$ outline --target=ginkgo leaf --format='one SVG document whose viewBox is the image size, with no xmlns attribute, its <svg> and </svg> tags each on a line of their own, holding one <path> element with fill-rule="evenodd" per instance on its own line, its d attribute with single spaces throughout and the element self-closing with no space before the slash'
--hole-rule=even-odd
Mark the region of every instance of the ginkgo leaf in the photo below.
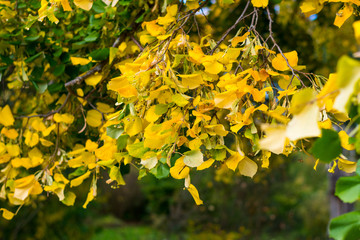
<svg viewBox="0 0 360 240">
<path fill-rule="evenodd" d="M 349 4 L 345 4 L 344 8 L 340 9 L 336 15 L 335 22 L 334 20 L 334 25 L 340 28 L 349 17 L 351 17 L 352 14 L 354 10 L 352 6 Z"/>
<path fill-rule="evenodd" d="M 89 77 L 85 79 L 85 82 L 87 85 L 95 87 L 101 80 L 102 78 L 102 74 L 96 74 L 92 75 Z"/>
<path fill-rule="evenodd" d="M 276 126 L 264 125 L 262 127 L 266 134 L 266 137 L 261 138 L 259 141 L 259 147 L 262 149 L 267 150 L 276 154 L 280 154 L 284 152 L 285 145 L 286 141 L 286 127 L 281 125 Z"/>
<path fill-rule="evenodd" d="M 84 204 L 83 203 L 83 208 L 87 208 L 87 206 L 93 199 L 94 201 L 95 195 L 96 197 L 96 192 L 95 192 L 93 187 L 92 187 L 89 192 L 87 196 L 87 198 Z"/>
<path fill-rule="evenodd" d="M 73 192 L 69 191 L 64 194 L 65 198 L 61 201 L 62 203 L 68 206 L 73 206 L 75 202 L 76 196 Z"/>
<path fill-rule="evenodd" d="M 286 136 L 292 141 L 294 141 L 300 139 L 312 137 L 316 137 L 320 136 L 321 132 L 320 127 L 319 129 L 318 122 L 320 117 L 319 108 L 316 103 L 311 103 L 313 104 L 310 104 L 299 113 L 293 117 L 291 121 L 288 124 L 286 131 Z"/>
<path fill-rule="evenodd" d="M 39 140 L 39 135 L 36 133 L 30 132 L 32 131 L 27 130 L 24 135 L 25 137 L 25 144 L 29 146 L 29 147 L 33 147 L 38 144 Z"/>
<path fill-rule="evenodd" d="M 71 8 L 69 3 L 68 0 L 61 0 L 61 4 L 63 8 L 64 11 L 72 11 L 72 8 Z"/>
<path fill-rule="evenodd" d="M 349 150 L 350 151 L 355 149 L 355 148 L 354 144 L 349 144 L 349 138 L 348 134 L 344 131 L 343 130 L 338 133 L 340 138 L 341 144 L 341 146 L 347 150 Z"/>
<path fill-rule="evenodd" d="M 215 160 L 211 158 L 212 159 L 207 159 L 209 160 L 205 161 L 199 166 L 197 168 L 198 171 L 206 169 L 210 167 L 215 161 Z"/>
<path fill-rule="evenodd" d="M 0 124 L 1 124 L 7 127 L 8 126 L 10 126 L 14 124 L 14 120 L 15 121 L 11 111 L 9 105 L 4 106 L 6 107 L 0 108 Z"/>
<path fill-rule="evenodd" d="M 81 185 L 85 179 L 86 179 L 91 175 L 91 171 L 89 171 L 87 172 L 81 176 L 76 178 L 72 180 L 71 179 L 70 186 L 71 187 L 75 187 Z"/>
<path fill-rule="evenodd" d="M 182 80 L 182 84 L 185 88 L 194 89 L 198 87 L 202 84 L 204 83 L 203 79 L 201 74 L 191 74 L 189 75 L 178 75 Z"/>
<path fill-rule="evenodd" d="M 98 111 L 94 109 L 87 111 L 86 120 L 87 124 L 92 127 L 99 127 L 102 123 L 102 114 Z"/>
<path fill-rule="evenodd" d="M 347 160 L 340 158 L 338 158 L 338 168 L 343 171 L 347 173 L 352 173 L 356 171 L 357 166 L 357 162 L 355 162 Z"/>
<path fill-rule="evenodd" d="M 111 180 L 116 181 L 118 185 L 125 185 L 125 182 L 122 176 L 120 171 L 120 167 L 114 166 L 112 166 L 110 170 L 109 176 Z"/>
<path fill-rule="evenodd" d="M 84 10 L 88 11 L 92 8 L 93 2 L 93 0 L 74 0 L 74 4 L 80 8 L 84 9 Z"/>
<path fill-rule="evenodd" d="M 339 111 L 339 112 L 346 113 L 349 106 L 349 100 L 355 90 L 355 86 L 360 78 L 360 62 L 353 59 L 347 56 L 342 56 L 338 62 L 337 69 L 337 76 L 336 84 L 339 88 L 340 92 L 334 101 L 333 108 Z"/>
<path fill-rule="evenodd" d="M 92 61 L 87 58 L 75 57 L 70 57 L 70 59 L 73 65 L 86 65 Z"/>
<path fill-rule="evenodd" d="M 203 155 L 201 151 L 199 150 L 193 150 L 191 151 L 185 152 L 184 155 L 185 156 L 183 162 L 184 160 L 184 164 L 190 167 L 197 167 L 201 165 L 204 161 L 203 160 Z"/>
<path fill-rule="evenodd" d="M 173 178 L 178 179 L 182 179 L 189 175 L 190 169 L 190 168 L 185 165 L 184 161 L 184 157 L 179 157 L 181 158 L 177 159 L 174 166 L 170 168 L 170 173 Z"/>
<path fill-rule="evenodd" d="M 238 165 L 239 173 L 245 176 L 251 177 L 251 178 L 256 174 L 258 167 L 256 163 L 252 160 L 245 156 L 239 163 Z"/>
<path fill-rule="evenodd" d="M 2 217 L 6 219 L 7 220 L 11 220 L 14 216 L 15 214 L 8 210 L 4 208 L 0 208 L 0 211 L 2 211 Z"/>
<path fill-rule="evenodd" d="M 53 118 L 56 122 L 62 122 L 67 124 L 71 124 L 74 120 L 74 116 L 68 113 L 61 114 L 57 113 L 56 113 Z"/>
<path fill-rule="evenodd" d="M 223 65 L 220 63 L 216 61 L 211 61 L 213 62 L 205 62 L 201 64 L 203 64 L 205 68 L 205 72 L 212 74 L 219 74 L 223 69 Z"/>
<path fill-rule="evenodd" d="M 244 157 L 244 153 L 240 152 L 236 152 L 236 153 L 229 157 L 225 162 L 225 163 L 229 169 L 233 170 L 234 172 L 237 167 L 239 163 Z"/>
<path fill-rule="evenodd" d="M 14 129 L 8 129 L 4 127 L 1 131 L 1 135 L 2 134 L 8 138 L 11 139 L 15 140 L 13 139 L 15 139 L 19 136 L 18 132 Z"/>
<path fill-rule="evenodd" d="M 268 1 L 270 0 L 251 0 L 252 3 L 254 7 L 260 7 L 264 8 L 268 6 Z"/>
<path fill-rule="evenodd" d="M 236 47 L 236 45 L 240 42 L 241 42 L 245 41 L 250 34 L 250 32 L 247 32 L 241 36 L 234 37 L 231 41 L 231 43 L 232 47 Z"/>
<path fill-rule="evenodd" d="M 284 57 L 279 53 L 272 61 L 272 65 L 276 70 L 283 71 L 289 70 L 289 68 L 288 64 L 289 63 L 290 66 L 293 67 L 297 66 L 298 62 L 298 55 L 296 51 L 291 51 L 293 52 L 284 53 L 285 58 L 286 57 L 287 61 L 286 61 Z"/>
<path fill-rule="evenodd" d="M 194 200 L 197 205 L 202 205 L 203 203 L 204 202 L 200 199 L 198 191 L 195 187 L 194 185 L 190 184 L 187 189 L 190 193 L 192 196 Z"/>
<path fill-rule="evenodd" d="M 8 152 L 10 156 L 15 157 L 19 155 L 20 155 L 20 149 L 19 145 L 11 144 L 6 144 L 6 151 Z"/>
</svg>

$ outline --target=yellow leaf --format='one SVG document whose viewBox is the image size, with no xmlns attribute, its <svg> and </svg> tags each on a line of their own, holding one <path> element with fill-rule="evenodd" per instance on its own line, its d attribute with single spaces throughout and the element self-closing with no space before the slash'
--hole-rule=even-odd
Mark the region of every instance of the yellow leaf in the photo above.
<svg viewBox="0 0 360 240">
<path fill-rule="evenodd" d="M 6 149 L 10 156 L 15 157 L 19 155 L 20 155 L 20 149 L 18 145 L 8 144 L 6 144 Z"/>
<path fill-rule="evenodd" d="M 73 192 L 70 191 L 65 193 L 65 197 L 61 202 L 66 205 L 69 206 L 73 206 L 75 202 L 76 196 Z"/>
<path fill-rule="evenodd" d="M 35 176 L 33 175 L 29 175 L 29 176 L 15 180 L 14 184 L 15 188 L 14 194 L 14 198 L 16 198 L 23 201 L 24 200 L 30 195 L 28 194 L 40 194 L 42 191 L 42 189 L 40 185 L 35 178 Z"/>
<path fill-rule="evenodd" d="M 92 0 L 74 0 L 74 4 L 80 8 L 84 9 L 84 10 L 88 11 L 92 8 L 93 2 Z"/>
<path fill-rule="evenodd" d="M 176 95 L 172 95 L 172 99 L 174 103 L 180 107 L 183 107 L 189 103 L 189 101 L 181 94 L 174 94 Z"/>
<path fill-rule="evenodd" d="M 228 131 L 226 131 L 224 125 L 220 124 L 217 124 L 213 125 L 206 125 L 204 128 L 206 129 L 206 133 L 207 133 L 212 136 L 217 136 L 215 135 L 222 136 L 226 136 L 228 133 Z"/>
<path fill-rule="evenodd" d="M 351 17 L 352 14 L 354 10 L 352 6 L 350 4 L 346 4 L 344 8 L 340 9 L 337 13 L 336 16 L 334 23 L 334 25 L 340 28 L 349 17 Z"/>
<path fill-rule="evenodd" d="M 236 152 L 236 153 L 229 157 L 225 162 L 225 163 L 229 169 L 233 170 L 234 172 L 237 167 L 239 163 L 244 157 L 244 153 L 240 152 Z"/>
<path fill-rule="evenodd" d="M 30 132 L 32 131 L 27 130 L 24 135 L 25 137 L 25 144 L 29 146 L 29 147 L 33 147 L 38 144 L 39 140 L 39 135 L 36 133 Z"/>
<path fill-rule="evenodd" d="M 312 137 L 316 137 L 320 136 L 321 132 L 321 131 L 318 125 L 318 121 L 320 117 L 319 108 L 316 103 L 312 103 L 302 110 L 300 113 L 296 114 L 288 124 L 286 131 L 286 136 L 290 139 L 288 140 L 294 141 L 300 139 Z"/>
<path fill-rule="evenodd" d="M 74 120 L 74 116 L 73 116 L 70 114 L 66 113 L 62 114 L 56 113 L 53 118 L 55 121 L 56 122 L 60 123 L 61 122 L 68 124 L 71 124 Z"/>
<path fill-rule="evenodd" d="M 118 92 L 121 97 L 128 98 L 135 96 L 137 96 L 137 92 L 138 93 L 135 87 L 129 84 L 129 82 L 126 76 L 119 76 L 121 77 L 112 78 L 108 84 L 108 89 L 111 90 Z"/>
<path fill-rule="evenodd" d="M 68 0 L 61 0 L 61 4 L 63 8 L 64 11 L 72 11 L 72 8 L 71 8 L 69 3 Z"/>
<path fill-rule="evenodd" d="M 133 136 L 139 133 L 143 130 L 142 122 L 141 118 L 140 118 L 136 116 L 127 116 L 129 117 L 125 117 L 123 121 L 124 123 L 124 129 L 126 133 L 130 136 Z"/>
<path fill-rule="evenodd" d="M 102 78 L 102 74 L 95 74 L 93 75 L 92 75 L 85 79 L 85 82 L 87 85 L 95 87 L 101 80 Z"/>
<path fill-rule="evenodd" d="M 0 158 L 0 164 L 4 163 L 8 163 L 6 162 L 10 161 L 11 157 L 9 154 L 3 154 L 5 155 L 1 155 Z"/>
<path fill-rule="evenodd" d="M 92 171 L 89 171 L 87 172 L 81 176 L 76 178 L 72 180 L 71 179 L 70 186 L 71 187 L 75 187 L 81 185 L 85 179 L 86 179 L 90 176 L 91 172 Z"/>
<path fill-rule="evenodd" d="M 216 61 L 211 61 L 213 62 L 205 62 L 201 64 L 203 64 L 205 68 L 205 72 L 212 74 L 219 74 L 223 69 L 223 65 L 220 63 Z"/>
<path fill-rule="evenodd" d="M 197 168 L 198 171 L 203 170 L 208 168 L 213 164 L 215 160 L 211 158 L 209 159 L 206 161 L 205 161 L 199 166 Z"/>
<path fill-rule="evenodd" d="M 13 213 L 8 210 L 4 208 L 0 208 L 0 211 L 4 212 L 2 213 L 2 217 L 6 219 L 7 220 L 11 220 L 13 218 L 14 214 L 15 213 Z"/>
<path fill-rule="evenodd" d="M 286 130 L 285 126 L 279 125 L 278 126 L 262 125 L 262 130 L 266 132 L 266 137 L 263 138 L 259 140 L 259 145 L 260 149 L 267 150 L 276 154 L 280 154 L 284 152 L 284 149 L 286 141 Z"/>
<path fill-rule="evenodd" d="M 48 136 L 51 132 L 52 131 L 56 128 L 56 125 L 54 124 L 50 126 L 43 131 L 42 132 L 43 137 L 44 137 Z"/>
<path fill-rule="evenodd" d="M 156 106 L 154 105 L 150 107 L 146 112 L 145 118 L 146 120 L 147 121 L 151 123 L 151 122 L 155 122 L 161 115 L 157 115 L 155 112 L 155 110 Z"/>
<path fill-rule="evenodd" d="M 247 32 L 241 36 L 234 37 L 231 41 L 231 43 L 232 47 L 236 47 L 236 45 L 240 42 L 241 42 L 245 41 L 250 34 L 250 32 Z"/>
<path fill-rule="evenodd" d="M 219 93 L 216 94 L 214 99 L 215 105 L 216 107 L 221 108 L 229 109 L 233 107 L 233 105 L 238 99 L 237 90 L 230 90 L 225 92 Z"/>
<path fill-rule="evenodd" d="M 283 71 L 289 70 L 289 67 L 284 57 L 279 53 L 272 61 L 272 65 L 276 70 Z M 284 55 L 288 61 L 288 62 L 292 68 L 293 67 L 297 66 L 298 62 L 298 55 L 296 51 L 291 51 L 293 52 L 284 53 Z"/>
<path fill-rule="evenodd" d="M 43 146 L 48 147 L 52 146 L 53 144 L 53 143 L 43 138 L 40 138 L 40 141 Z"/>
<path fill-rule="evenodd" d="M 33 119 L 33 121 L 31 121 L 31 125 L 33 129 L 34 127 L 34 130 L 43 132 L 44 131 L 46 130 L 46 127 L 43 121 L 42 120 L 42 119 L 36 117 L 36 118 Z"/>
<path fill-rule="evenodd" d="M 355 32 L 355 37 L 358 43 L 360 43 L 360 21 L 355 21 L 353 24 L 354 34 Z"/>
<path fill-rule="evenodd" d="M 86 65 L 92 61 L 87 58 L 75 57 L 70 57 L 70 59 L 73 65 Z"/>
<path fill-rule="evenodd" d="M 110 113 L 114 112 L 115 109 L 111 107 L 107 104 L 101 102 L 97 102 L 96 105 L 98 110 L 102 112 L 107 114 Z"/>
<path fill-rule="evenodd" d="M 349 144 L 349 138 L 348 134 L 344 131 L 343 130 L 338 133 L 341 141 L 341 146 L 347 150 L 349 150 L 350 151 L 355 149 L 355 148 L 354 144 Z"/>
<path fill-rule="evenodd" d="M 323 3 L 322 5 L 319 1 L 310 0 L 306 0 L 302 2 L 300 7 L 301 11 L 305 14 L 306 17 L 308 17 L 313 14 L 320 12 L 323 7 Z"/>
<path fill-rule="evenodd" d="M 187 189 L 190 193 L 195 201 L 196 204 L 199 205 L 203 204 L 203 201 L 200 199 L 198 191 L 195 187 L 194 185 L 190 184 L 188 188 Z"/>
<path fill-rule="evenodd" d="M 268 6 L 268 0 L 251 0 L 252 3 L 254 7 L 260 7 L 264 8 Z"/>
<path fill-rule="evenodd" d="M 96 157 L 102 160 L 109 160 L 114 159 L 114 154 L 117 150 L 117 146 L 115 144 L 108 142 L 110 143 L 106 143 L 101 147 L 95 150 L 95 153 Z"/>
<path fill-rule="evenodd" d="M 85 144 L 86 151 L 87 150 L 90 152 L 92 152 L 96 150 L 98 146 L 99 145 L 95 142 L 93 142 L 89 139 L 88 139 Z"/>
<path fill-rule="evenodd" d="M 7 127 L 13 125 L 14 121 L 15 121 L 14 119 L 11 111 L 9 105 L 4 106 L 6 107 L 0 108 L 0 124 L 1 124 Z"/>
<path fill-rule="evenodd" d="M 86 120 L 87 124 L 92 127 L 99 127 L 102 123 L 102 114 L 96 110 L 94 109 L 87 111 Z"/>
<path fill-rule="evenodd" d="M 8 129 L 4 127 L 1 131 L 1 134 L 5 135 L 7 138 L 12 139 L 13 139 L 13 140 L 17 138 L 19 134 L 18 133 L 15 129 Z"/>
<path fill-rule="evenodd" d="M 96 192 L 94 192 L 94 188 L 92 187 L 89 192 L 87 196 L 87 198 L 84 204 L 83 203 L 83 208 L 87 208 L 87 206 L 89 203 L 90 202 L 93 200 L 96 195 Z"/>
<path fill-rule="evenodd" d="M 204 83 L 203 79 L 201 74 L 192 74 L 188 75 L 178 75 L 182 80 L 182 85 L 186 88 L 190 89 L 194 89 L 198 87 L 202 84 Z"/>
<path fill-rule="evenodd" d="M 175 164 L 174 166 L 170 168 L 170 173 L 173 178 L 178 179 L 182 179 L 188 176 L 189 172 L 190 172 L 190 168 L 186 166 L 183 160 L 184 158 L 184 156 L 176 160 Z"/>
<path fill-rule="evenodd" d="M 343 171 L 347 173 L 352 173 L 356 171 L 357 164 L 356 163 L 358 162 L 354 162 L 350 161 L 340 158 L 338 160 L 338 168 Z"/>
<path fill-rule="evenodd" d="M 11 160 L 11 163 L 14 168 L 24 167 L 24 168 L 28 169 L 33 167 L 33 165 L 30 158 L 15 158 Z"/>
<path fill-rule="evenodd" d="M 166 32 L 164 28 L 156 24 L 156 20 L 148 22 L 146 22 L 143 23 L 143 26 L 145 26 L 147 31 L 151 34 L 149 35 L 156 37 L 156 36 L 165 34 L 165 32 Z"/>
<path fill-rule="evenodd" d="M 252 160 L 245 156 L 240 162 L 238 166 L 239 171 L 241 175 L 247 176 L 252 178 L 256 173 L 258 168 L 257 164 Z"/>
</svg>

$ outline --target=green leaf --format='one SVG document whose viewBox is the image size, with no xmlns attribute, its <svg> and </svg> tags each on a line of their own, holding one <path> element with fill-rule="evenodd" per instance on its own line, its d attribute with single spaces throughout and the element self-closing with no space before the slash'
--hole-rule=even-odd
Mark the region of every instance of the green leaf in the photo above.
<svg viewBox="0 0 360 240">
<path fill-rule="evenodd" d="M 127 144 L 127 141 L 129 137 L 130 136 L 125 134 L 120 136 L 117 138 L 117 142 L 116 140 L 118 150 L 122 150 L 126 148 Z"/>
<path fill-rule="evenodd" d="M 112 167 L 111 167 L 109 175 L 110 179 L 112 179 L 112 180 L 117 182 L 118 185 L 125 185 L 125 182 L 121 174 L 120 169 L 119 167 L 114 166 Z"/>
<path fill-rule="evenodd" d="M 183 107 L 189 103 L 187 99 L 181 94 L 176 94 L 172 96 L 172 101 L 177 105 L 180 107 Z"/>
<path fill-rule="evenodd" d="M 102 49 L 98 49 L 94 51 L 89 54 L 94 60 L 103 61 L 101 60 L 106 60 L 108 58 L 109 54 L 109 50 L 108 48 L 104 48 Z"/>
<path fill-rule="evenodd" d="M 230 4 L 234 3 L 234 0 L 223 0 L 223 4 Z"/>
<path fill-rule="evenodd" d="M 84 40 L 87 42 L 93 42 L 97 40 L 99 36 L 99 33 L 95 32 L 91 32 Z"/>
<path fill-rule="evenodd" d="M 359 199 L 360 199 L 360 176 L 349 176 L 345 177 L 340 177 L 336 183 L 335 195 L 339 197 L 342 201 L 347 203 L 351 203 Z"/>
<path fill-rule="evenodd" d="M 152 168 L 150 171 L 157 179 L 162 179 L 168 177 L 168 176 L 170 172 L 170 167 L 169 169 L 168 165 L 164 164 L 159 164 L 156 168 Z"/>
<path fill-rule="evenodd" d="M 203 155 L 201 151 L 199 150 L 194 150 L 186 152 L 183 154 L 185 155 L 184 160 L 185 165 L 189 166 L 190 167 L 196 167 L 200 166 L 203 162 Z"/>
<path fill-rule="evenodd" d="M 53 72 L 53 74 L 57 77 L 64 73 L 65 69 L 65 64 L 60 64 L 56 66 Z"/>
<path fill-rule="evenodd" d="M 125 130 L 121 127 L 117 127 L 114 125 L 107 127 L 106 130 L 107 135 L 114 139 L 118 139 L 124 131 Z"/>
<path fill-rule="evenodd" d="M 32 62 L 41 55 L 44 53 L 42 52 L 40 52 L 30 57 L 25 60 L 25 63 L 31 63 Z"/>
<path fill-rule="evenodd" d="M 32 80 L 31 81 L 33 84 L 38 93 L 42 94 L 43 93 L 46 91 L 47 87 L 47 83 L 42 83 L 40 82 L 38 83 Z"/>
<path fill-rule="evenodd" d="M 26 42 L 27 41 L 32 42 L 38 40 L 40 37 L 40 35 L 36 35 L 38 36 L 29 36 L 24 38 Z"/>
<path fill-rule="evenodd" d="M 82 175 L 86 172 L 87 168 L 83 166 L 76 169 L 76 170 L 68 175 L 68 178 L 71 179 Z"/>
<path fill-rule="evenodd" d="M 360 158 L 357 162 L 356 174 L 359 176 L 360 176 Z"/>
<path fill-rule="evenodd" d="M 358 240 L 360 235 L 360 213 L 359 211 L 355 211 L 353 212 L 347 213 L 340 216 L 332 219 L 330 223 L 329 230 L 329 235 L 336 240 Z"/>
<path fill-rule="evenodd" d="M 149 149 L 144 147 L 144 142 L 139 142 L 127 146 L 126 148 L 128 151 L 129 155 L 130 155 L 137 158 L 142 158 L 142 157 Z"/>
<path fill-rule="evenodd" d="M 328 163 L 335 159 L 335 158 L 339 156 L 342 151 L 342 149 L 340 139 L 338 133 L 332 130 L 326 129 L 322 129 L 322 136 L 316 140 L 311 150 L 315 157 L 319 159 L 323 162 Z"/>
<path fill-rule="evenodd" d="M 155 112 L 157 115 L 161 115 L 167 112 L 168 108 L 168 105 L 166 104 L 159 104 L 155 106 Z"/>
</svg>

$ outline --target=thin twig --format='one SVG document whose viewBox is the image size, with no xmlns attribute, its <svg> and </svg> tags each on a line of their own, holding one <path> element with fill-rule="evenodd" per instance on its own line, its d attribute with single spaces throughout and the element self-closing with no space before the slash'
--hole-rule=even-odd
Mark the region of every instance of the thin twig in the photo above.
<svg viewBox="0 0 360 240">
<path fill-rule="evenodd" d="M 229 34 L 238 24 L 238 23 L 244 19 L 244 16 L 249 6 L 250 2 L 250 0 L 248 0 L 244 9 L 240 16 L 236 21 L 222 36 L 213 49 L 211 50 L 210 55 L 213 55 L 214 52 L 225 39 Z"/>
<path fill-rule="evenodd" d="M 29 120 L 29 118 L 40 117 L 45 119 L 52 115 L 53 115 L 60 112 L 65 106 L 69 100 L 69 99 L 71 95 L 71 93 L 68 93 L 63 103 L 60 107 L 55 110 L 51 110 L 50 112 L 44 114 L 40 114 L 27 116 L 23 115 L 24 116 L 15 116 L 16 119 L 28 118 Z"/>
</svg>

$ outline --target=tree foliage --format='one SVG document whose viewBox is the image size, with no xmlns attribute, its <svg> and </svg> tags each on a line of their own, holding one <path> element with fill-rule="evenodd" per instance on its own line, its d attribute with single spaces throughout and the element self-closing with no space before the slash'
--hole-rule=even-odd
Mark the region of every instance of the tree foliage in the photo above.
<svg viewBox="0 0 360 240">
<path fill-rule="evenodd" d="M 103 171 L 108 173 L 109 179 L 105 181 L 115 187 L 125 184 L 123 176 L 130 163 L 139 170 L 139 179 L 149 173 L 160 179 L 168 177 L 184 180 L 184 185 L 198 205 L 203 203 L 196 188 L 191 182 L 191 175 L 210 167 L 216 167 L 224 172 L 235 171 L 247 177 L 254 177 L 259 167 L 268 168 L 271 154 L 289 154 L 296 151 L 310 152 L 319 160 L 331 164 L 330 171 L 336 167 L 350 173 L 356 170 L 356 162 L 348 161 L 342 153 L 343 149 L 360 151 L 358 127 L 348 135 L 347 130 L 357 123 L 358 115 L 358 82 L 360 70 L 360 63 L 346 55 L 339 60 L 336 74 L 330 74 L 329 78 L 306 72 L 306 67 L 299 63 L 298 49 L 283 51 L 273 27 L 275 13 L 274 6 L 282 1 L 255 0 L 243 1 L 226 0 L 212 1 L 183 1 L 79 0 L 33 0 L 29 1 L 0 1 L 0 73 L 2 87 L 0 117 L 1 136 L 0 147 L 0 197 L 8 202 L 11 210 L 1 208 L 4 218 L 11 219 L 16 211 L 45 192 L 56 194 L 62 203 L 71 206 L 76 200 L 76 187 L 85 184 L 90 185 L 84 208 L 96 197 L 98 182 Z M 306 18 L 337 2 L 341 3 L 333 24 L 339 28 L 353 15 L 360 4 L 358 0 L 345 1 L 305 0 L 298 6 Z M 219 35 L 210 20 L 220 18 L 222 13 L 235 9 L 240 12 L 231 22 L 230 27 Z M 339 195 L 350 194 L 346 199 L 357 200 L 359 195 L 346 186 L 350 180 L 339 182 Z M 356 40 L 360 42 L 360 22 L 353 24 Z M 345 129 L 337 133 L 332 124 Z M 317 138 L 312 148 L 308 140 Z"/>
</svg>

